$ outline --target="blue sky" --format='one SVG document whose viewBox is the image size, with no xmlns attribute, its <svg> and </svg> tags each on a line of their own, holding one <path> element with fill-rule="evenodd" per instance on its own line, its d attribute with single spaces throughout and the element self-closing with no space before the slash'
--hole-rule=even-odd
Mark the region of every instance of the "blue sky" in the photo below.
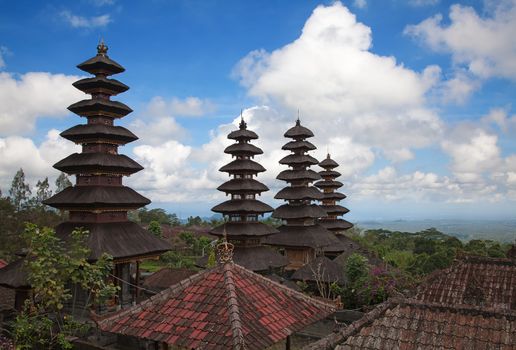
<svg viewBox="0 0 516 350">
<path fill-rule="evenodd" d="M 274 206 L 282 204 L 271 198 L 283 184 L 273 179 L 282 168 L 276 163 L 281 156 L 282 133 L 291 126 L 299 108 L 302 122 L 316 133 L 317 157 L 322 158 L 328 149 L 341 165 L 349 220 L 445 218 L 513 218 L 516 195 L 516 120 L 514 109 L 516 70 L 516 1 L 512 0 L 457 1 L 429 0 L 273 1 L 146 1 L 94 0 L 33 2 L 35 1 L 0 1 L 0 187 L 5 194 L 16 169 L 23 167 L 30 181 L 59 175 L 50 165 L 74 151 L 74 147 L 57 133 L 82 121 L 65 110 L 68 105 L 82 98 L 70 84 L 83 74 L 74 66 L 93 55 L 100 37 L 106 41 L 111 56 L 128 70 L 115 77 L 132 88 L 117 98 L 135 109 L 133 113 L 120 122 L 141 137 L 139 141 L 121 149 L 147 168 L 126 181 L 160 206 L 184 215 L 210 215 L 210 208 L 225 197 L 214 189 L 227 178 L 216 170 L 229 160 L 223 153 L 227 133 L 234 128 L 241 108 L 251 128 L 258 132 L 265 154 L 257 159 L 269 170 L 259 178 L 272 189 L 262 198 Z"/>
</svg>

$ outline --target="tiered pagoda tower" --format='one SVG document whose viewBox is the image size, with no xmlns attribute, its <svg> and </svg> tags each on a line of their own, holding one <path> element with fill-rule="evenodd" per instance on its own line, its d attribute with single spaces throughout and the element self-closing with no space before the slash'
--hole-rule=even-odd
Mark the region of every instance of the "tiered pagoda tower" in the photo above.
<svg viewBox="0 0 516 350">
<path fill-rule="evenodd" d="M 114 121 L 123 117 L 133 111 L 121 102 L 111 100 L 111 97 L 128 90 L 128 86 L 108 76 L 123 72 L 125 69 L 107 56 L 108 47 L 102 43 L 97 46 L 97 55 L 76 67 L 95 76 L 82 79 L 73 84 L 76 88 L 90 95 L 92 99 L 86 99 L 71 105 L 67 109 L 87 120 L 86 124 L 77 125 L 61 133 L 61 136 L 82 146 L 82 152 L 72 154 L 55 164 L 54 168 L 71 175 L 76 175 L 76 184 L 49 198 L 44 203 L 60 210 L 69 211 L 69 220 L 56 226 L 56 235 L 65 239 L 76 227 L 81 227 L 89 231 L 88 246 L 91 251 L 91 260 L 97 260 L 104 252 L 114 257 L 116 282 L 121 288 L 117 303 L 125 305 L 131 302 L 135 296 L 130 294 L 128 282 L 137 284 L 138 280 L 130 281 L 131 264 L 135 264 L 137 272 L 140 260 L 157 256 L 170 249 L 169 244 L 145 230 L 135 223 L 128 220 L 127 212 L 148 205 L 151 201 L 122 183 L 122 179 L 143 169 L 138 163 L 126 156 L 118 153 L 118 147 L 137 140 L 136 136 L 126 128 L 114 125 Z"/>
<path fill-rule="evenodd" d="M 286 200 L 286 204 L 280 206 L 273 212 L 272 216 L 283 220 L 284 224 L 278 228 L 280 233 L 268 238 L 266 243 L 284 249 L 289 261 L 287 269 L 295 270 L 312 261 L 320 254 L 330 252 L 336 254 L 344 250 L 340 242 L 330 231 L 318 224 L 318 219 L 327 215 L 326 211 L 313 202 L 324 198 L 322 193 L 310 183 L 320 179 L 320 174 L 308 168 L 319 163 L 315 158 L 306 153 L 317 148 L 306 139 L 314 136 L 313 132 L 302 126 L 298 118 L 295 126 L 287 131 L 284 136 L 293 140 L 284 145 L 281 149 L 291 151 L 291 154 L 286 156 L 279 161 L 280 164 L 288 165 L 290 169 L 282 171 L 276 178 L 290 184 L 278 192 L 274 198 Z"/>
<path fill-rule="evenodd" d="M 326 158 L 318 164 L 325 170 L 318 172 L 322 179 L 314 184 L 317 187 L 323 191 L 323 197 L 321 201 L 321 207 L 326 211 L 328 215 L 320 219 L 320 224 L 336 234 L 341 234 L 345 231 L 353 227 L 353 224 L 339 217 L 349 212 L 349 209 L 338 204 L 339 201 L 346 198 L 346 195 L 336 191 L 336 190 L 344 185 L 341 182 L 334 180 L 341 175 L 341 174 L 334 169 L 340 165 L 332 159 L 329 153 L 328 153 Z"/>
<path fill-rule="evenodd" d="M 254 156 L 264 153 L 261 149 L 249 142 L 258 138 L 256 133 L 247 129 L 247 124 L 242 118 L 238 129 L 229 133 L 228 138 L 236 141 L 223 151 L 235 159 L 221 168 L 220 172 L 226 172 L 231 176 L 230 180 L 219 186 L 218 190 L 230 195 L 230 199 L 212 208 L 212 211 L 223 214 L 227 222 L 213 229 L 210 233 L 218 237 L 227 236 L 228 241 L 235 245 L 233 258 L 234 262 L 250 270 L 263 273 L 287 265 L 287 259 L 272 248 L 261 244 L 262 238 L 278 233 L 276 229 L 258 221 L 259 216 L 274 211 L 272 207 L 256 199 L 257 195 L 269 190 L 268 187 L 255 179 L 258 173 L 264 172 L 265 168 L 253 160 Z"/>
</svg>

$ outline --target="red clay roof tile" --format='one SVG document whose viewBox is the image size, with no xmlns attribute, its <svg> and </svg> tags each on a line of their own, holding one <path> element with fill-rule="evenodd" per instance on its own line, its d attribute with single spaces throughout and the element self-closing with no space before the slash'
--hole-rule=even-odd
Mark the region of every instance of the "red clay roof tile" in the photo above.
<svg viewBox="0 0 516 350">
<path fill-rule="evenodd" d="M 98 323 L 103 331 L 129 335 L 154 340 L 161 340 L 172 345 L 189 348 L 225 349 L 235 347 L 243 341 L 249 350 L 265 348 L 333 312 L 332 306 L 313 299 L 234 264 L 228 263 L 190 277 L 134 307 L 109 316 Z"/>
</svg>

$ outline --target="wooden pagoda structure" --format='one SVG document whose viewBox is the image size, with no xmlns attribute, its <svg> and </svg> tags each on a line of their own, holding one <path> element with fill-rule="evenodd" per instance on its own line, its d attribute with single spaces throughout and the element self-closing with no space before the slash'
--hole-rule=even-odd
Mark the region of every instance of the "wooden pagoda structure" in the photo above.
<svg viewBox="0 0 516 350">
<path fill-rule="evenodd" d="M 308 168 L 319 163 L 315 158 L 306 153 L 317 148 L 306 139 L 314 136 L 313 132 L 301 125 L 299 118 L 295 126 L 289 129 L 283 136 L 292 139 L 281 148 L 292 153 L 279 160 L 280 164 L 288 165 L 290 169 L 282 171 L 276 178 L 286 182 L 290 185 L 277 192 L 275 199 L 284 199 L 287 203 L 280 206 L 273 212 L 272 216 L 283 220 L 284 224 L 279 227 L 279 233 L 267 238 L 267 244 L 283 249 L 289 261 L 287 269 L 295 270 L 315 259 L 317 255 L 328 252 L 336 254 L 344 250 L 339 240 L 329 231 L 318 223 L 319 218 L 327 216 L 327 212 L 312 201 L 322 200 L 325 196 L 316 188 L 310 184 L 321 179 L 320 174 Z"/>
<path fill-rule="evenodd" d="M 143 169 L 139 164 L 125 155 L 119 154 L 118 147 L 138 139 L 133 133 L 124 127 L 114 125 L 115 120 L 121 119 L 132 111 L 128 106 L 120 102 L 111 100 L 111 97 L 128 90 L 128 86 L 108 76 L 125 71 L 123 67 L 108 57 L 106 45 L 102 41 L 97 48 L 97 55 L 76 67 L 95 76 L 77 81 L 72 85 L 92 97 L 73 104 L 67 108 L 74 113 L 86 119 L 87 123 L 74 126 L 62 132 L 61 136 L 82 146 L 82 152 L 72 154 L 55 164 L 54 168 L 76 177 L 76 184 L 49 198 L 44 203 L 55 208 L 69 212 L 69 220 L 56 226 L 56 234 L 64 240 L 77 226 L 89 231 L 88 246 L 91 252 L 90 259 L 94 261 L 104 253 L 112 255 L 115 265 L 115 282 L 120 286 L 119 305 L 128 305 L 136 296 L 131 294 L 129 288 L 131 264 L 135 267 L 138 275 L 139 260 L 156 257 L 171 248 L 168 243 L 142 228 L 137 224 L 128 220 L 127 212 L 148 205 L 151 201 L 130 188 L 123 185 L 122 180 L 124 176 L 129 176 Z"/>
<path fill-rule="evenodd" d="M 319 174 L 323 179 L 313 184 L 323 192 L 323 197 L 321 201 L 321 207 L 327 212 L 326 216 L 320 219 L 320 224 L 336 234 L 339 234 L 353 227 L 353 224 L 339 217 L 349 212 L 349 209 L 338 204 L 339 201 L 346 198 L 347 196 L 335 190 L 343 186 L 343 184 L 335 179 L 341 175 L 338 171 L 334 170 L 340 165 L 332 159 L 329 153 L 328 153 L 326 158 L 318 164 L 325 170 L 319 172 Z"/>
<path fill-rule="evenodd" d="M 265 213 L 274 211 L 272 207 L 256 199 L 257 195 L 269 190 L 267 186 L 255 179 L 258 173 L 266 171 L 261 165 L 253 160 L 254 156 L 262 154 L 262 150 L 249 142 L 258 139 L 258 135 L 254 132 L 247 129 L 247 124 L 242 117 L 238 130 L 230 132 L 227 138 L 236 141 L 223 151 L 231 155 L 234 160 L 220 168 L 220 172 L 227 172 L 231 178 L 216 189 L 229 195 L 230 199 L 212 208 L 214 212 L 221 213 L 227 222 L 213 229 L 210 233 L 219 237 L 226 235 L 228 240 L 235 246 L 233 260 L 238 264 L 252 271 L 264 273 L 287 265 L 287 259 L 275 250 L 268 246 L 262 245 L 262 239 L 278 232 L 275 228 L 258 221 L 259 217 Z"/>
</svg>

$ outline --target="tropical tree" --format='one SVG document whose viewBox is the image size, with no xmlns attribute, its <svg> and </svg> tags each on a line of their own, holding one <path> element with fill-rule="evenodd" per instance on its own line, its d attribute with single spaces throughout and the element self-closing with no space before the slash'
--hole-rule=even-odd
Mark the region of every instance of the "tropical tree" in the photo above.
<svg viewBox="0 0 516 350">
<path fill-rule="evenodd" d="M 24 172 L 22 168 L 20 168 L 15 175 L 12 181 L 11 187 L 9 193 L 10 199 L 14 206 L 17 211 L 21 211 L 26 205 L 29 199 L 31 192 L 29 185 L 25 181 L 25 176 Z"/>
<path fill-rule="evenodd" d="M 66 244 L 55 236 L 54 230 L 47 228 L 40 228 L 33 224 L 27 224 L 22 236 L 27 246 L 27 253 L 24 266 L 28 277 L 28 282 L 31 286 L 32 297 L 26 300 L 24 308 L 13 323 L 13 334 L 17 349 L 51 349 L 55 348 L 72 349 L 69 337 L 80 335 L 87 330 L 87 326 L 77 321 L 71 316 L 63 311 L 65 304 L 71 304 L 72 312 L 75 306 L 71 286 L 76 286 L 89 292 L 89 299 L 93 303 L 101 303 L 106 299 L 114 296 L 118 289 L 107 278 L 113 267 L 112 258 L 104 253 L 94 264 L 88 261 L 89 251 L 85 244 L 88 233 L 82 230 L 74 230 L 70 236 L 70 242 Z"/>
<path fill-rule="evenodd" d="M 58 193 L 62 191 L 68 187 L 72 186 L 72 182 L 70 181 L 68 177 L 65 173 L 61 172 L 61 173 L 58 177 L 55 182 L 56 188 L 56 193 Z"/>
</svg>

